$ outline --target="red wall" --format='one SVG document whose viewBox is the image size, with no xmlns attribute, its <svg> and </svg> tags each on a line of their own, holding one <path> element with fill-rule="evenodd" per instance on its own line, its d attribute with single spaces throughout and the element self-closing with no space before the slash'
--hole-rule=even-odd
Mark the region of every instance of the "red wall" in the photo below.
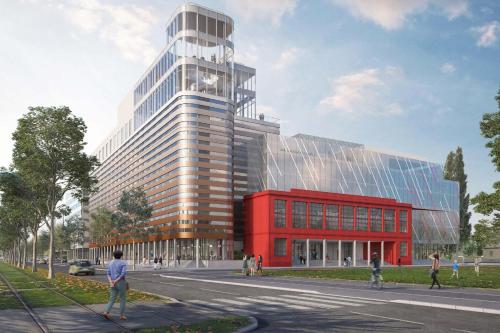
<svg viewBox="0 0 500 333">
<path fill-rule="evenodd" d="M 363 242 L 371 240 L 371 252 L 380 252 L 380 241 L 384 241 L 384 261 L 396 264 L 400 249 L 400 242 L 407 242 L 407 256 L 401 258 L 401 263 L 406 265 L 412 263 L 411 254 L 412 243 L 411 234 L 411 205 L 397 202 L 396 200 L 381 198 L 292 189 L 288 192 L 278 191 L 265 191 L 246 196 L 244 200 L 245 214 L 245 221 L 244 252 L 248 254 L 263 255 L 263 266 L 292 266 L 292 239 L 312 239 L 343 240 L 350 241 L 355 240 Z M 377 232 L 350 230 L 341 230 L 342 209 L 339 218 L 339 230 L 325 230 L 325 216 L 326 204 L 348 205 L 354 207 L 354 229 L 356 229 L 356 207 L 395 209 L 395 232 Z M 303 229 L 292 228 L 292 201 L 307 202 L 307 228 Z M 324 208 L 323 229 L 309 229 L 309 203 L 322 203 Z M 278 228 L 274 227 L 274 203 L 275 199 L 286 200 L 286 228 Z M 287 248 L 286 257 L 274 257 L 274 238 L 287 238 Z M 408 225 L 405 233 L 399 232 L 399 213 L 401 209 L 407 210 Z M 368 210 L 368 228 L 371 228 L 370 208 Z M 367 258 L 367 244 L 363 248 L 363 258 Z"/>
</svg>

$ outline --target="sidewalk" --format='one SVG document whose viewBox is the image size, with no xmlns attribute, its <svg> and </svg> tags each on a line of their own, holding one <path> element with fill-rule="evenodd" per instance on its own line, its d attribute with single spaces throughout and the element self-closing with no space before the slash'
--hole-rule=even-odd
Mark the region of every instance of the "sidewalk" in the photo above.
<svg viewBox="0 0 500 333">
<path fill-rule="evenodd" d="M 127 304 L 126 315 L 128 320 L 124 321 L 119 320 L 117 303 L 111 313 L 111 318 L 127 329 L 147 328 L 196 323 L 211 319 L 227 316 L 227 312 L 213 310 L 177 302 L 167 304 L 160 302 L 137 302 L 133 304 Z M 64 307 L 35 308 L 35 312 L 46 324 L 51 331 L 61 333 L 114 332 L 124 331 L 120 327 L 98 315 L 78 306 L 68 306 Z M 0 310 L 0 325 L 2 333 L 40 332 L 31 324 L 31 320 L 24 310 Z M 88 305 L 88 307 L 99 313 L 103 312 L 105 304 Z"/>
</svg>

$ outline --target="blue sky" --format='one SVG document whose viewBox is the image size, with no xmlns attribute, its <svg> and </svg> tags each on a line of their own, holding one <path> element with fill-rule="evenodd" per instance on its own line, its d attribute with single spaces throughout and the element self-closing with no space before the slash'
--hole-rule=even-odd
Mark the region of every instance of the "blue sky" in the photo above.
<svg viewBox="0 0 500 333">
<path fill-rule="evenodd" d="M 495 95 L 500 85 L 500 1 L 350 0 L 199 0 L 200 4 L 223 11 L 235 19 L 235 46 L 237 59 L 257 69 L 257 91 L 258 111 L 281 119 L 283 134 L 291 135 L 300 132 L 362 143 L 372 146 L 411 153 L 442 164 L 448 152 L 459 145 L 463 147 L 471 194 L 488 189 L 497 177 L 478 129 L 482 113 L 496 111 Z M 171 0 L 135 1 L 76 0 L 71 1 L 31 0 L 17 1 L 0 2 L 0 113 L 0 165 L 9 165 L 12 146 L 10 136 L 16 125 L 16 120 L 32 105 L 67 105 L 87 122 L 89 151 L 96 147 L 115 123 L 117 106 L 164 45 L 164 26 L 172 11 L 185 1 Z"/>
</svg>

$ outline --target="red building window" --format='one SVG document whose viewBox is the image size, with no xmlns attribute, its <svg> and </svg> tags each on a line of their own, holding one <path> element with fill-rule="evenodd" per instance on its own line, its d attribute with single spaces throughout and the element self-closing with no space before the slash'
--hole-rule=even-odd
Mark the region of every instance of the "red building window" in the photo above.
<svg viewBox="0 0 500 333">
<path fill-rule="evenodd" d="M 357 207 L 356 218 L 356 229 L 360 231 L 367 231 L 368 229 L 368 209 L 364 207 Z"/>
<path fill-rule="evenodd" d="M 381 232 L 382 230 L 382 209 L 378 208 L 372 208 L 371 211 L 371 231 L 374 232 Z"/>
<path fill-rule="evenodd" d="M 395 211 L 392 209 L 385 209 L 384 212 L 384 232 L 395 232 Z"/>
<path fill-rule="evenodd" d="M 292 220 L 293 228 L 301 228 L 305 229 L 306 227 L 306 207 L 307 207 L 305 202 L 301 202 L 295 201 L 293 202 L 292 213 Z"/>
<path fill-rule="evenodd" d="M 274 226 L 277 228 L 285 228 L 286 226 L 286 201 L 284 200 L 275 200 L 274 203 Z"/>
<path fill-rule="evenodd" d="M 342 206 L 342 230 L 353 230 L 354 226 L 354 211 L 352 206 Z"/>
<path fill-rule="evenodd" d="M 310 228 L 313 229 L 322 229 L 323 227 L 323 204 L 315 203 L 311 203 L 310 206 Z"/>
<path fill-rule="evenodd" d="M 330 230 L 338 230 L 339 216 L 339 209 L 338 205 L 327 205 L 326 210 L 326 228 Z"/>
<path fill-rule="evenodd" d="M 405 233 L 408 231 L 408 212 L 405 210 L 400 210 L 399 214 L 400 228 L 400 232 Z"/>
<path fill-rule="evenodd" d="M 274 241 L 274 256 L 286 256 L 286 238 L 275 238 Z"/>
</svg>

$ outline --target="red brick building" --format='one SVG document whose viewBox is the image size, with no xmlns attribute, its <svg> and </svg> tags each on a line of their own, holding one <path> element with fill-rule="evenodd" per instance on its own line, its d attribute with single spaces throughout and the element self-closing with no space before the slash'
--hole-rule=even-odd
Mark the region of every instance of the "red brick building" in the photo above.
<svg viewBox="0 0 500 333">
<path fill-rule="evenodd" d="M 341 266 L 350 258 L 353 266 L 367 265 L 373 252 L 376 252 L 383 257 L 385 263 L 397 264 L 399 257 L 403 265 L 412 264 L 412 238 L 411 229 L 412 205 L 391 199 L 293 189 L 288 192 L 269 190 L 246 196 L 244 200 L 245 218 L 244 252 L 248 254 L 263 255 L 264 266 L 294 266 L 298 265 L 315 266 Z"/>
</svg>

